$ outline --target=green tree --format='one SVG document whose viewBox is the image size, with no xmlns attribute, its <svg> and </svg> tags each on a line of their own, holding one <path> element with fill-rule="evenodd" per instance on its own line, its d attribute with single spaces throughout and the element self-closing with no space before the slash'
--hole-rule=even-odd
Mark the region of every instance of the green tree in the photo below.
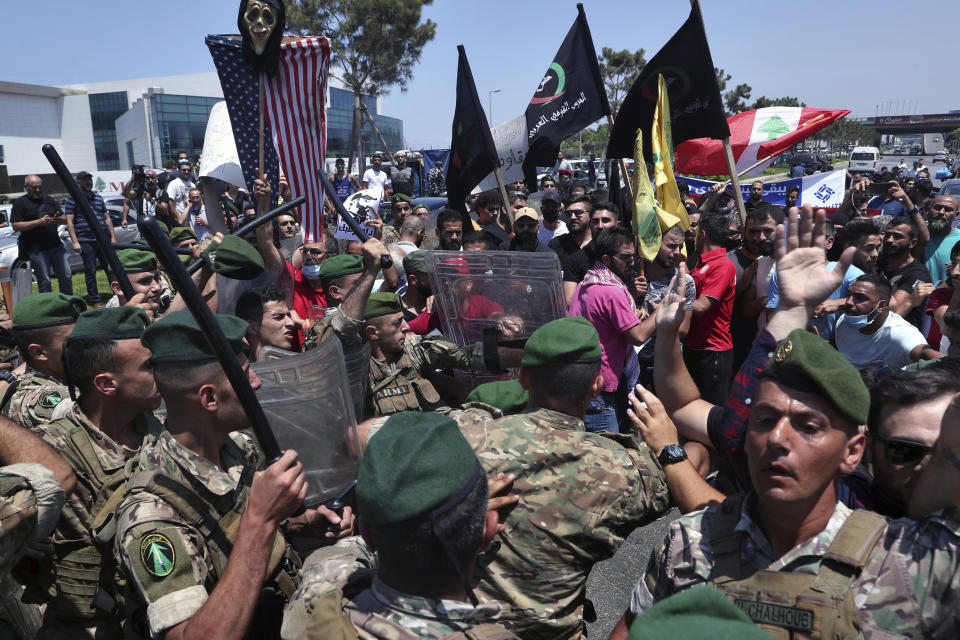
<svg viewBox="0 0 960 640">
<path fill-rule="evenodd" d="M 731 80 L 732 76 L 723 69 L 714 67 L 714 69 L 717 79 L 719 90 L 722 94 L 725 90 L 727 85 L 727 82 Z"/>
<path fill-rule="evenodd" d="M 601 74 L 614 118 L 626 94 L 646 65 L 645 50 L 641 48 L 633 52 L 626 49 L 619 51 L 615 51 L 608 47 L 603 47 L 601 54 L 598 59 Z"/>
<path fill-rule="evenodd" d="M 432 4 L 432 0 L 293 0 L 287 2 L 287 27 L 290 32 L 302 35 L 323 35 L 331 41 L 331 61 L 330 74 L 339 80 L 354 93 L 355 107 L 361 106 L 361 96 L 379 96 L 388 92 L 390 87 L 397 86 L 405 93 L 413 74 L 413 67 L 419 62 L 424 46 L 435 37 L 437 24 L 428 19 L 421 23 L 422 6 Z"/>
<path fill-rule="evenodd" d="M 765 96 L 759 96 L 748 109 L 752 110 L 774 106 L 803 107 L 807 106 L 805 103 L 801 102 L 795 97 L 784 97 L 772 99 L 768 98 Z"/>
<path fill-rule="evenodd" d="M 739 113 L 748 109 L 746 101 L 750 99 L 752 87 L 745 83 L 741 83 L 723 95 L 727 114 L 729 116 Z"/>
</svg>

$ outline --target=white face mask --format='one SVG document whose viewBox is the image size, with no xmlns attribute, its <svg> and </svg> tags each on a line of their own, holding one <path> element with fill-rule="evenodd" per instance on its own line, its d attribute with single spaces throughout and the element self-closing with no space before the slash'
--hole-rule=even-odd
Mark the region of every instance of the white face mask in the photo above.
<svg viewBox="0 0 960 640">
<path fill-rule="evenodd" d="M 861 329 L 869 325 L 875 318 L 869 317 L 878 311 L 879 303 L 879 299 L 874 309 L 866 314 L 857 316 L 846 315 L 844 320 L 845 324 L 854 328 Z"/>
</svg>

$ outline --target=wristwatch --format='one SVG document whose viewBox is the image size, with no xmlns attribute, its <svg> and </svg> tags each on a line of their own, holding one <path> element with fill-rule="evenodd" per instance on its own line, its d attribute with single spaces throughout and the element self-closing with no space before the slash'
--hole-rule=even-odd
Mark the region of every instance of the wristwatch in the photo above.
<svg viewBox="0 0 960 640">
<path fill-rule="evenodd" d="M 665 446 L 658 456 L 658 460 L 664 467 L 687 459 L 687 454 L 683 448 L 675 443 Z"/>
</svg>

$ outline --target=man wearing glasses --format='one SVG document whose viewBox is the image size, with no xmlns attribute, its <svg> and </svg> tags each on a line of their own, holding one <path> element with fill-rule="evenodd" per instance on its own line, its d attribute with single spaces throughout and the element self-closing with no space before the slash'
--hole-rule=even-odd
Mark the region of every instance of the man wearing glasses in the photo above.
<svg viewBox="0 0 960 640">
<path fill-rule="evenodd" d="M 593 238 L 589 222 L 589 216 L 591 208 L 589 198 L 584 196 L 567 199 L 564 203 L 565 208 L 563 212 L 568 232 L 554 239 L 547 245 L 557 253 L 561 263 L 565 299 L 568 305 L 571 301 L 575 288 L 592 264 L 585 251 L 586 247 L 590 244 Z"/>
</svg>

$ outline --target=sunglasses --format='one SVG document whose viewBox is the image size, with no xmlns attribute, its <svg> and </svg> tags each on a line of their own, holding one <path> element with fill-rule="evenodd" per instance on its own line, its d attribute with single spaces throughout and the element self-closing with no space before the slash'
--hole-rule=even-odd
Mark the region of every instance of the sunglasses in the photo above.
<svg viewBox="0 0 960 640">
<path fill-rule="evenodd" d="M 564 213 L 571 216 L 575 216 L 579 217 L 587 214 L 587 210 L 570 209 L 566 209 Z"/>
<path fill-rule="evenodd" d="M 877 440 L 883 443 L 886 456 L 891 463 L 903 465 L 914 465 L 918 463 L 922 460 L 933 450 L 933 446 L 898 438 L 890 438 L 878 435 L 873 435 Z"/>
<path fill-rule="evenodd" d="M 304 255 L 308 255 L 315 258 L 319 258 L 324 256 L 328 253 L 325 251 L 320 249 L 302 248 L 301 247 L 301 251 Z"/>
</svg>

